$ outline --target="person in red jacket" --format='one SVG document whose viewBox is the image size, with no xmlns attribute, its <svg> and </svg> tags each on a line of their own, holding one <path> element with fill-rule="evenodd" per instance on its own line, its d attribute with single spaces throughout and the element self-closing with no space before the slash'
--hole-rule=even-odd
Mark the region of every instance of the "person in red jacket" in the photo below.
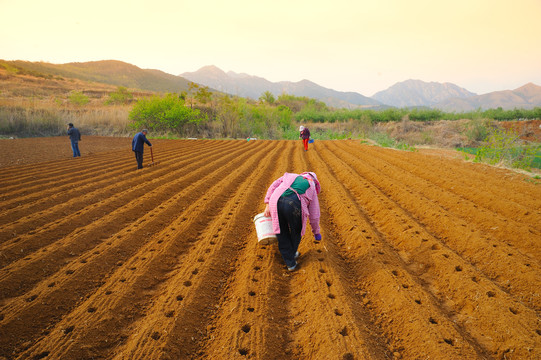
<svg viewBox="0 0 541 360">
<path fill-rule="evenodd" d="M 304 150 L 307 151 L 308 149 L 308 145 L 310 137 L 310 133 L 309 129 L 301 125 L 299 129 L 300 133 L 300 138 L 301 138 L 303 142 Z"/>
</svg>

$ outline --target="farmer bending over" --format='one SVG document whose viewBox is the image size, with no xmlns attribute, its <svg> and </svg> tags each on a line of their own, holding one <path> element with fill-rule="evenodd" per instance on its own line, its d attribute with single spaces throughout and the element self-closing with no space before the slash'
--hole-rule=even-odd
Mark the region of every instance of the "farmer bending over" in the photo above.
<svg viewBox="0 0 541 360">
<path fill-rule="evenodd" d="M 320 192 L 320 184 L 315 173 L 311 172 L 304 172 L 300 174 L 286 173 L 281 177 L 272 183 L 267 192 L 264 201 L 267 205 L 263 214 L 267 217 L 271 216 L 272 220 L 273 231 L 277 237 L 279 250 L 286 264 L 289 271 L 293 271 L 299 268 L 297 259 L 300 255 L 298 249 L 301 239 L 305 232 L 306 228 L 306 219 L 309 219 L 316 242 L 321 240 L 320 228 L 319 224 L 320 214 L 318 195 Z"/>
</svg>

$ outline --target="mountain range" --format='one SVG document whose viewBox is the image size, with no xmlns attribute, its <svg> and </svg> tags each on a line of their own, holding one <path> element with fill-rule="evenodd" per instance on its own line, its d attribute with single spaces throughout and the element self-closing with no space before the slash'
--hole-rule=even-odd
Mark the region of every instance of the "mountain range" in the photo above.
<svg viewBox="0 0 541 360">
<path fill-rule="evenodd" d="M 0 61 L 0 65 L 14 66 L 30 73 L 76 79 L 154 92 L 176 92 L 189 91 L 189 83 L 194 82 L 208 87 L 212 90 L 254 99 L 258 99 L 264 92 L 269 91 L 276 96 L 286 93 L 292 95 L 314 98 L 324 102 L 329 106 L 337 108 L 366 108 L 379 109 L 392 106 L 399 107 L 426 107 L 435 108 L 450 112 L 461 112 L 501 107 L 505 109 L 541 107 L 541 86 L 529 83 L 517 89 L 499 91 L 478 95 L 451 83 L 426 82 L 419 80 L 408 80 L 394 84 L 393 86 L 370 97 L 354 92 L 343 92 L 323 87 L 309 80 L 294 82 L 285 81 L 271 82 L 263 78 L 242 73 L 225 72 L 215 66 L 206 66 L 195 72 L 187 72 L 177 76 L 153 69 L 142 69 L 129 63 L 113 60 L 56 64 L 41 62 L 15 61 Z"/>
<path fill-rule="evenodd" d="M 189 80 L 212 88 L 230 94 L 254 99 L 258 99 L 264 92 L 269 91 L 276 97 L 284 93 L 297 96 L 304 96 L 320 100 L 333 107 L 342 108 L 372 107 L 384 105 L 378 101 L 354 92 L 342 92 L 326 88 L 308 80 L 302 80 L 298 82 L 280 81 L 282 82 L 271 82 L 263 78 L 242 73 L 237 73 L 230 71 L 227 73 L 215 66 L 210 65 L 202 68 L 195 72 L 186 72 L 180 75 Z"/>
<path fill-rule="evenodd" d="M 424 107 L 435 108 L 447 111 L 462 112 L 501 107 L 505 109 L 523 108 L 528 109 L 541 106 L 541 87 L 532 83 L 527 84 L 517 89 L 493 92 L 487 94 L 479 95 L 451 83 L 426 82 L 419 80 L 408 80 L 396 83 L 392 86 L 369 97 L 353 92 L 342 92 L 326 88 L 307 80 L 296 82 L 271 82 L 263 78 L 242 73 L 225 72 L 215 66 L 206 66 L 194 72 L 186 72 L 180 75 L 189 80 L 230 94 L 257 99 L 267 90 L 276 96 L 285 93 L 297 96 L 305 96 L 323 101 L 330 106 L 338 108 L 369 108 L 400 107 Z"/>
</svg>

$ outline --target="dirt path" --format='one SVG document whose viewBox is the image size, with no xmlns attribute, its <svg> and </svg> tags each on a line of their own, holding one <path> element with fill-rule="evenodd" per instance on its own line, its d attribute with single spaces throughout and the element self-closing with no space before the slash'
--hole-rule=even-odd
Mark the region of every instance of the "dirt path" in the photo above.
<svg viewBox="0 0 541 360">
<path fill-rule="evenodd" d="M 541 188 L 516 173 L 444 157 L 365 146 L 356 141 L 320 141 L 307 152 L 295 141 L 239 141 L 185 140 L 155 141 L 159 165 L 135 171 L 135 160 L 124 139 L 92 138 L 96 150 L 78 159 L 67 159 L 56 138 L 38 139 L 39 146 L 52 149 L 47 162 L 26 156 L 25 165 L 1 165 L 0 235 L 0 359 L 227 359 L 235 358 L 284 359 L 541 359 Z M 312 241 L 309 229 L 300 246 L 302 269 L 293 273 L 287 272 L 275 245 L 259 246 L 251 219 L 264 208 L 263 197 L 270 183 L 285 172 L 299 172 L 314 170 L 321 180 L 322 243 Z"/>
</svg>

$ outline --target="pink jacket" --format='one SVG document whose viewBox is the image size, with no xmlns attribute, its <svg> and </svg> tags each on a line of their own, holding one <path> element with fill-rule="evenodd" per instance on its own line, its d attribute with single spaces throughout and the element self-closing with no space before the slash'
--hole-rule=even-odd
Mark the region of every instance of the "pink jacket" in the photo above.
<svg viewBox="0 0 541 360">
<path fill-rule="evenodd" d="M 320 234 L 320 228 L 319 224 L 320 214 L 320 210 L 318 196 L 320 185 L 315 174 L 313 173 L 302 173 L 300 175 L 309 181 L 310 186 L 305 193 L 299 195 L 302 211 L 302 227 L 301 236 L 305 235 L 306 227 L 306 220 L 308 216 L 311 225 L 313 234 Z M 276 235 L 280 233 L 280 229 L 278 217 L 277 204 L 279 198 L 291 185 L 299 174 L 287 173 L 273 182 L 267 191 L 264 202 L 268 204 L 272 220 L 273 231 Z"/>
</svg>

